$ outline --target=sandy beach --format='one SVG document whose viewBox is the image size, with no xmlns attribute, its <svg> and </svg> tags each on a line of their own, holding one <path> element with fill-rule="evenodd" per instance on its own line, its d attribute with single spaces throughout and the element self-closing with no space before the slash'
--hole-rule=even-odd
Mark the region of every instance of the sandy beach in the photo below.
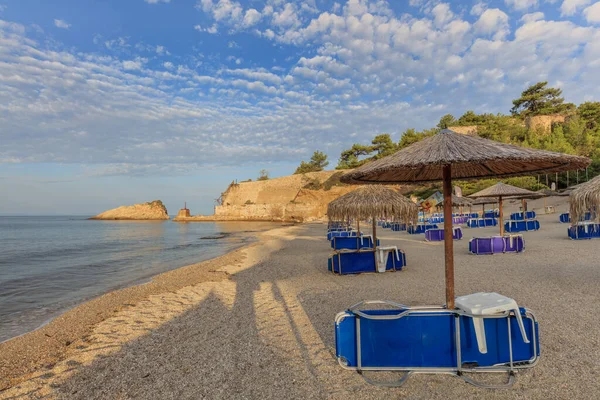
<svg viewBox="0 0 600 400">
<path fill-rule="evenodd" d="M 401 398 L 422 399 L 475 398 L 520 399 L 596 399 L 600 394 L 600 332 L 596 308 L 600 304 L 597 241 L 571 241 L 566 236 L 567 225 L 558 223 L 558 214 L 543 215 L 542 200 L 530 201 L 530 208 L 536 210 L 542 227 L 539 232 L 525 232 L 526 252 L 517 255 L 473 256 L 466 251 L 470 237 L 497 234 L 497 228 L 464 229 L 464 239 L 455 243 L 457 295 L 492 290 L 516 299 L 519 305 L 532 309 L 540 322 L 542 357 L 537 367 L 518 374 L 515 386 L 507 390 L 478 389 L 450 376 L 415 375 L 402 388 L 384 389 L 368 385 L 357 373 L 339 368 L 334 356 L 333 320 L 336 313 L 363 299 L 388 299 L 409 305 L 442 304 L 444 300 L 443 243 L 426 243 L 422 236 L 383 230 L 378 235 L 384 244 L 396 244 L 407 253 L 408 267 L 401 272 L 340 277 L 327 272 L 326 260 L 330 252 L 323 223 L 278 228 L 258 234 L 258 242 L 214 260 L 179 269 L 156 277 L 151 283 L 114 292 L 72 310 L 40 330 L 0 345 L 1 399 L 55 398 L 76 399 L 265 399 L 348 398 L 375 399 Z M 556 204 L 559 212 L 566 211 L 566 199 L 552 198 L 547 204 Z M 517 211 L 517 202 L 507 205 L 506 212 Z"/>
</svg>

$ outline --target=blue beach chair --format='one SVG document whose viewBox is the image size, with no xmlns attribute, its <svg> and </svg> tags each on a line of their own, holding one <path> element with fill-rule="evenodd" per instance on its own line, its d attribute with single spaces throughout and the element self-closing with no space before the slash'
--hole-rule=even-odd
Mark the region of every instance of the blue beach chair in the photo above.
<svg viewBox="0 0 600 400">
<path fill-rule="evenodd" d="M 418 224 L 416 225 L 412 225 L 408 226 L 407 231 L 408 234 L 420 234 L 424 233 L 429 229 L 436 229 L 439 227 L 435 224 Z"/>
<path fill-rule="evenodd" d="M 341 275 L 350 274 L 354 274 L 370 272 L 379 272 L 377 259 L 379 250 L 361 250 L 363 251 L 343 252 L 337 252 L 329 257 L 328 262 L 328 270 Z M 401 250 L 396 249 L 387 253 L 385 261 L 385 271 L 400 271 L 406 264 L 406 254 Z"/>
<path fill-rule="evenodd" d="M 540 230 L 540 225 L 539 221 L 535 220 L 512 220 L 505 222 L 505 231 L 508 232 L 534 231 Z"/>
<path fill-rule="evenodd" d="M 535 219 L 536 217 L 536 213 L 533 211 L 527 211 L 526 214 L 526 218 L 524 217 L 523 212 L 519 212 L 513 213 L 510 215 L 510 220 L 518 221 L 528 219 Z"/>
<path fill-rule="evenodd" d="M 574 240 L 579 240 L 596 238 L 600 238 L 600 224 L 586 222 L 582 222 L 568 228 L 568 237 Z"/>
<path fill-rule="evenodd" d="M 476 255 L 487 255 L 501 253 L 519 253 L 524 251 L 525 247 L 524 240 L 522 235 L 510 235 L 506 236 L 496 236 L 477 238 L 472 238 L 469 242 L 469 252 Z"/>
<path fill-rule="evenodd" d="M 445 236 L 444 229 L 430 229 L 425 232 L 425 241 L 444 241 Z M 453 240 L 460 240 L 463 236 L 461 227 L 453 227 Z"/>
<path fill-rule="evenodd" d="M 331 247 L 335 250 L 359 250 L 365 248 L 373 248 L 373 241 L 372 236 L 368 235 L 368 236 L 339 237 L 333 237 L 331 241 Z M 378 246 L 381 241 L 378 240 Z"/>
<path fill-rule="evenodd" d="M 455 375 L 474 385 L 489 388 L 510 387 L 513 383 L 515 374 L 518 370 L 532 367 L 537 363 L 540 354 L 538 324 L 532 312 L 524 308 L 483 316 L 471 314 L 461 310 L 449 310 L 440 306 L 412 307 L 385 301 L 371 301 L 360 303 L 337 315 L 335 321 L 336 357 L 343 368 L 358 371 L 370 383 L 390 387 L 401 386 L 412 373 L 439 373 Z M 465 373 L 495 372 L 508 374 L 508 380 L 505 384 L 489 385 L 475 381 Z M 364 375 L 369 371 L 387 371 L 404 372 L 397 382 L 375 382 Z M 386 309 L 361 309 L 365 306 L 371 307 L 375 305 L 390 307 Z"/>
</svg>

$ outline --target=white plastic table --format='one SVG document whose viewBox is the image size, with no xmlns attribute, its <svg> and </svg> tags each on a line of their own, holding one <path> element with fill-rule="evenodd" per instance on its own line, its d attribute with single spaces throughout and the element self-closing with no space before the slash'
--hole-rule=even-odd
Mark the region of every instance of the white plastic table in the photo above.
<svg viewBox="0 0 600 400">
<path fill-rule="evenodd" d="M 507 311 L 514 311 L 524 342 L 529 343 L 522 320 L 518 305 L 515 300 L 494 292 L 489 293 L 483 292 L 473 294 L 456 298 L 455 303 L 455 307 L 469 314 L 473 315 L 473 323 L 479 350 L 483 354 L 487 354 L 487 347 L 484 324 L 484 320 L 483 316 L 503 313 Z"/>
<path fill-rule="evenodd" d="M 389 253 L 394 252 L 398 259 L 398 251 L 397 246 L 381 246 L 377 248 L 377 255 L 376 253 L 377 268 L 378 272 L 386 272 L 386 266 Z"/>
</svg>

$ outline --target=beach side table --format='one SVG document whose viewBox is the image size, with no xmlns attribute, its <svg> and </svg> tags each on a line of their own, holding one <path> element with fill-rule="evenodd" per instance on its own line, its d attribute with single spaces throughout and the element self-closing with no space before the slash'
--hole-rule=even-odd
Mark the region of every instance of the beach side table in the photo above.
<svg viewBox="0 0 600 400">
<path fill-rule="evenodd" d="M 387 261 L 390 253 L 395 253 L 396 258 L 399 259 L 398 249 L 397 246 L 381 246 L 376 249 L 377 255 L 376 253 L 377 271 L 380 272 L 386 272 Z"/>
</svg>

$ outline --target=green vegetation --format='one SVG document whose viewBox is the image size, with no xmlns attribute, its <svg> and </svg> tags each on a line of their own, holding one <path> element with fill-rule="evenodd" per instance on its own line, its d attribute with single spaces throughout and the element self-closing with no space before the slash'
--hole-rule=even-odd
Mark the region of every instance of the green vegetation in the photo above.
<svg viewBox="0 0 600 400">
<path fill-rule="evenodd" d="M 257 181 L 264 181 L 269 179 L 269 173 L 267 170 L 263 169 L 259 171 L 259 176 L 257 179 Z"/>
<path fill-rule="evenodd" d="M 330 164 L 327 160 L 327 155 L 319 151 L 315 151 L 312 156 L 309 162 L 302 161 L 300 165 L 293 174 L 302 174 L 310 172 L 317 172 L 322 171 Z"/>
<path fill-rule="evenodd" d="M 576 107 L 571 103 L 565 103 L 560 89 L 548 87 L 546 82 L 540 82 L 524 90 L 518 99 L 514 99 L 511 115 L 497 114 L 477 114 L 473 111 L 467 111 L 457 119 L 451 114 L 443 115 L 435 128 L 418 131 L 409 128 L 402 134 L 399 142 L 394 143 L 389 134 L 378 135 L 372 140 L 371 145 L 355 144 L 349 149 L 342 152 L 336 169 L 347 169 L 356 167 L 390 154 L 435 134 L 441 129 L 450 128 L 454 126 L 477 126 L 477 134 L 482 137 L 497 141 L 516 145 L 590 157 L 593 161 L 588 171 L 588 179 L 600 173 L 600 102 L 586 102 Z M 549 129 L 538 128 L 529 130 L 523 120 L 527 117 L 550 115 L 560 114 L 566 117 L 565 122 L 554 122 Z M 536 177 L 530 177 L 505 179 L 504 182 L 532 190 L 541 189 Z M 474 182 L 463 182 L 463 192 L 467 195 L 496 183 L 499 180 L 483 180 Z M 576 171 L 569 174 L 563 173 L 558 176 L 558 187 L 566 188 L 569 175 L 569 185 L 576 182 Z M 427 186 L 411 193 L 420 197 L 427 197 L 440 188 L 436 186 Z M 548 183 L 556 181 L 556 175 L 551 174 Z M 579 173 L 580 182 L 584 180 L 584 173 Z"/>
<path fill-rule="evenodd" d="M 514 116 L 523 117 L 539 115 L 543 115 L 558 114 L 568 112 L 572 112 L 575 108 L 574 104 L 570 103 L 564 103 L 564 98 L 560 97 L 562 93 L 561 89 L 546 87 L 548 82 L 544 81 L 531 86 L 523 91 L 520 98 L 513 100 L 513 107 L 510 112 Z"/>
<path fill-rule="evenodd" d="M 322 188 L 322 186 L 320 180 L 317 178 L 311 178 L 313 179 L 309 179 L 307 183 L 303 186 L 303 189 L 314 190 L 318 190 Z"/>
<path fill-rule="evenodd" d="M 323 189 L 327 191 L 331 189 L 332 187 L 341 186 L 346 186 L 346 184 L 342 183 L 340 180 L 344 173 L 342 172 L 338 172 L 334 174 L 322 184 Z"/>
</svg>

